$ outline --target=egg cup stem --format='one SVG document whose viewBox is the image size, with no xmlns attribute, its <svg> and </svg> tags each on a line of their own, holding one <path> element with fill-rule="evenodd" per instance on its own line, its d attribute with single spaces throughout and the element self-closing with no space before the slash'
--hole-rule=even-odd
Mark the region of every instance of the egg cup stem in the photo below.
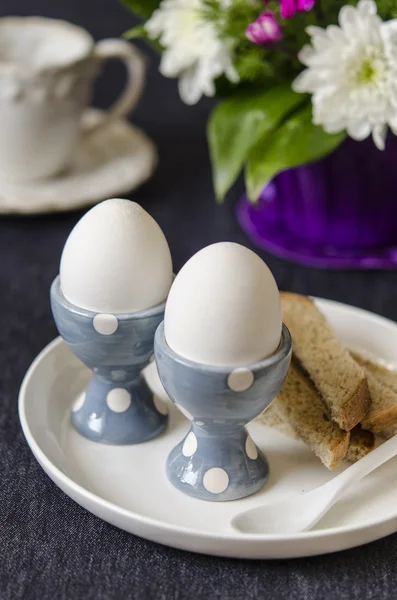
<svg viewBox="0 0 397 600">
<path fill-rule="evenodd" d="M 83 403 L 79 397 L 71 412 L 71 421 L 76 430 L 82 435 L 90 440 L 108 444 L 123 445 L 140 443 L 154 438 L 163 430 L 167 423 L 167 416 L 159 412 L 155 405 L 153 396 L 142 375 L 130 382 L 115 383 L 114 381 L 103 379 L 94 374 L 92 379 L 86 390 Z"/>
</svg>

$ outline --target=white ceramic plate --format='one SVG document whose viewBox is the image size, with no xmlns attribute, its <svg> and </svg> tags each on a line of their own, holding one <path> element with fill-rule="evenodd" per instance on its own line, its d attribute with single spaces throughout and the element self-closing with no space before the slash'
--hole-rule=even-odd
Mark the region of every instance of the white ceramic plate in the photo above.
<svg viewBox="0 0 397 600">
<path fill-rule="evenodd" d="M 157 154 L 154 144 L 145 133 L 124 119 L 118 119 L 90 134 L 83 135 L 72 159 L 72 163 L 66 172 L 50 179 L 22 184 L 8 184 L 2 181 L 0 192 L 0 214 L 20 213 L 25 214 L 71 211 L 91 205 L 107 198 L 127 193 L 139 186 L 150 177 L 157 163 Z M 84 116 L 84 124 L 99 121 L 104 113 L 90 108 Z"/>
<path fill-rule="evenodd" d="M 65 344 L 58 338 L 43 350 L 33 363 L 25 377 L 20 393 L 19 408 L 21 422 L 27 441 L 41 466 L 61 489 L 83 507 L 117 527 L 151 540 L 182 549 L 210 554 L 242 558 L 280 558 L 306 556 L 336 551 L 366 543 L 397 531 L 397 487 L 395 483 L 397 459 L 391 461 L 363 480 L 338 503 L 318 524 L 315 530 L 295 535 L 240 534 L 232 529 L 228 521 L 239 511 L 281 497 L 318 486 L 333 477 L 304 445 L 262 425 L 254 423 L 249 426 L 252 437 L 268 456 L 271 472 L 269 482 L 262 491 L 246 499 L 227 503 L 214 503 L 196 500 L 181 493 L 169 484 L 164 473 L 164 462 L 168 453 L 187 431 L 188 421 L 170 404 L 170 424 L 166 433 L 154 440 L 140 445 L 125 447 L 107 446 L 87 441 L 71 428 L 67 416 L 69 407 L 88 381 L 89 373 L 70 352 Z M 317 300 L 318 304 L 345 343 L 351 348 L 360 349 L 392 364 L 397 364 L 397 324 L 362 310 L 325 300 Z"/>
</svg>

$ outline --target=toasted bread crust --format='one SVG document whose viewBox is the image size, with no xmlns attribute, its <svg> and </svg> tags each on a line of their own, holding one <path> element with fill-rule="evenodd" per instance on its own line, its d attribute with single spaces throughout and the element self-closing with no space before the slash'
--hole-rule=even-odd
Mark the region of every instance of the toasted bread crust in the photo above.
<svg viewBox="0 0 397 600">
<path fill-rule="evenodd" d="M 355 391 L 349 400 L 341 407 L 339 423 L 342 428 L 349 431 L 355 427 L 362 420 L 363 416 L 367 414 L 370 403 L 369 389 L 367 379 L 363 379 L 358 385 Z M 359 421 L 357 421 L 358 415 L 362 415 Z"/>
<path fill-rule="evenodd" d="M 361 356 L 357 353 L 352 353 L 353 358 L 363 367 L 366 373 L 369 389 L 371 399 L 371 403 L 368 411 L 361 423 L 362 427 L 375 433 L 381 432 L 383 430 L 397 425 L 397 372 L 393 371 L 373 362 L 368 359 Z"/>
</svg>

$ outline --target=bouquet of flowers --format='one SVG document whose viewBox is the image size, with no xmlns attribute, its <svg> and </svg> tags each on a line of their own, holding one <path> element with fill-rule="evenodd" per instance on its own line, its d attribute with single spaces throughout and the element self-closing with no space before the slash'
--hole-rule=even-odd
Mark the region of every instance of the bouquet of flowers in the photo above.
<svg viewBox="0 0 397 600">
<path fill-rule="evenodd" d="M 219 96 L 221 100 L 214 109 L 208 122 L 208 136 L 216 197 L 221 200 L 244 168 L 248 197 L 255 202 L 266 184 L 281 171 L 318 160 L 333 150 L 348 136 L 360 141 L 371 135 L 376 146 L 383 151 L 388 128 L 397 134 L 397 3 L 393 0 L 362 0 L 356 1 L 331 0 L 124 0 L 128 7 L 145 19 L 144 23 L 127 33 L 128 38 L 143 37 L 155 43 L 162 53 L 160 69 L 163 76 L 177 78 L 181 99 L 188 104 L 194 104 L 203 96 Z"/>
</svg>

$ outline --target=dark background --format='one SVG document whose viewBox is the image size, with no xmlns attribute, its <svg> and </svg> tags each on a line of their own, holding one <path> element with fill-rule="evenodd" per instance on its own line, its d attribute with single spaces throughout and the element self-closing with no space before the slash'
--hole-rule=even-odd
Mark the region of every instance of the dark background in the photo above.
<svg viewBox="0 0 397 600">
<path fill-rule="evenodd" d="M 17 417 L 17 394 L 24 373 L 36 355 L 57 333 L 51 317 L 48 296 L 50 283 L 57 273 L 60 255 L 65 240 L 81 213 L 27 218 L 1 217 L 0 223 L 0 599 L 75 600 L 127 599 L 192 600 L 308 599 L 354 600 L 397 598 L 396 535 L 364 547 L 327 556 L 285 561 L 241 561 L 201 556 L 164 547 L 119 531 L 80 508 L 54 485 L 37 464 L 24 440 Z M 207 244 L 222 240 L 232 240 L 250 245 L 234 219 L 234 203 L 242 189 L 237 187 L 223 206 L 214 203 L 204 125 L 213 102 L 206 100 L 193 107 L 184 106 L 179 99 L 175 82 L 161 77 L 157 71 L 157 58 L 151 53 L 152 60 L 146 93 L 132 119 L 156 141 L 161 163 L 154 177 L 131 197 L 143 205 L 159 223 L 168 238 L 177 271 L 192 254 Z M 368 309 L 397 320 L 397 276 L 395 272 L 324 271 L 296 266 L 262 253 L 275 276 L 280 288 L 335 299 Z M 134 24 L 134 19 L 114 0 L 0 0 L 0 16 L 36 14 L 67 19 L 87 28 L 96 39 L 119 35 Z M 97 88 L 97 105 L 108 106 L 124 80 L 121 67 L 111 65 Z"/>
</svg>

